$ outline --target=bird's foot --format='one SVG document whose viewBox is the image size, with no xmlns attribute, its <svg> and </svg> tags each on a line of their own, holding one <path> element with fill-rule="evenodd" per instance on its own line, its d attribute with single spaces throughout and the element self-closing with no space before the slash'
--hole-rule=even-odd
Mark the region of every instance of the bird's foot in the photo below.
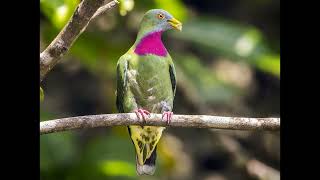
<svg viewBox="0 0 320 180">
<path fill-rule="evenodd" d="M 163 120 L 165 116 L 166 118 L 167 125 L 168 124 L 170 124 L 172 118 L 173 112 L 169 111 L 165 111 L 167 112 L 163 112 L 162 117 Z"/>
<path fill-rule="evenodd" d="M 145 116 L 150 116 L 150 112 L 146 110 L 143 109 L 139 109 L 134 111 L 136 114 L 139 120 L 141 120 L 141 117 L 144 122 L 146 120 Z"/>
</svg>

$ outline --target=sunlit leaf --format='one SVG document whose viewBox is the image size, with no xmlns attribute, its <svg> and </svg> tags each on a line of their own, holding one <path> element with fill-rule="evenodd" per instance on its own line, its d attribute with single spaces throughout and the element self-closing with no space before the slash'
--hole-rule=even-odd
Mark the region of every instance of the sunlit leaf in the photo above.
<svg viewBox="0 0 320 180">
<path fill-rule="evenodd" d="M 40 86 L 40 101 L 41 103 L 44 99 L 44 93 L 42 88 Z"/>
<path fill-rule="evenodd" d="M 187 17 L 187 9 L 183 2 L 180 0 L 154 0 L 156 4 L 157 8 L 164 9 L 171 13 L 174 17 L 180 21 L 184 21 Z"/>
<path fill-rule="evenodd" d="M 120 15 L 124 16 L 128 13 L 127 12 L 131 11 L 134 7 L 134 0 L 119 0 L 120 4 L 119 2 L 119 9 Z"/>
<path fill-rule="evenodd" d="M 41 10 L 44 14 L 56 28 L 61 29 L 67 22 L 73 13 L 77 5 L 79 4 L 80 0 L 40 0 L 40 8 Z"/>
<path fill-rule="evenodd" d="M 280 57 L 277 55 L 268 55 L 260 57 L 260 59 L 256 61 L 255 62 L 257 66 L 258 67 L 278 76 L 279 78 L 280 76 L 280 60 L 279 62 Z"/>
<path fill-rule="evenodd" d="M 257 31 L 254 29 L 247 30 L 249 31 L 243 33 L 236 41 L 234 45 L 234 49 L 236 54 L 241 57 L 248 57 L 252 52 L 259 41 L 261 41 L 261 34 Z"/>
<path fill-rule="evenodd" d="M 116 160 L 108 160 L 101 163 L 100 167 L 103 173 L 108 176 L 125 176 L 132 177 L 136 176 L 135 165 L 135 164 L 124 161 Z"/>
</svg>

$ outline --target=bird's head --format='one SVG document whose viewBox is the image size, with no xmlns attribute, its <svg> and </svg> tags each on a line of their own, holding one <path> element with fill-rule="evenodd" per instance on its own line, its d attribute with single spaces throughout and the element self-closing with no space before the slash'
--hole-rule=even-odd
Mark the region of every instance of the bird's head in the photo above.
<svg viewBox="0 0 320 180">
<path fill-rule="evenodd" d="M 175 29 L 181 31 L 182 29 L 182 23 L 180 22 L 176 19 L 168 12 L 164 10 L 160 9 L 153 9 L 148 11 L 147 11 L 144 16 L 141 23 L 140 28 L 146 31 L 165 31 L 171 29 Z"/>
</svg>

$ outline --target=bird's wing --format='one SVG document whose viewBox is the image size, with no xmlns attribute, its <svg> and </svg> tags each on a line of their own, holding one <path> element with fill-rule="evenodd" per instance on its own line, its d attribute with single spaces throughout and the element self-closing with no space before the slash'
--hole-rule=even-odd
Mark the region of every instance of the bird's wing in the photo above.
<svg viewBox="0 0 320 180">
<path fill-rule="evenodd" d="M 175 96 L 176 90 L 176 83 L 177 85 L 176 76 L 176 72 L 175 67 L 171 58 L 170 56 L 169 58 L 169 62 L 168 60 L 169 64 L 169 69 L 171 84 L 172 85 L 173 97 Z"/>
<path fill-rule="evenodd" d="M 124 113 L 123 102 L 124 94 L 125 90 L 127 87 L 127 78 L 128 62 L 128 58 L 130 58 L 126 55 L 124 55 L 120 57 L 117 64 L 117 83 L 116 104 L 117 108 L 120 113 Z"/>
<path fill-rule="evenodd" d="M 176 90 L 176 73 L 175 68 L 173 63 L 169 65 L 169 70 L 171 82 L 173 92 L 173 96 L 175 96 Z"/>
</svg>

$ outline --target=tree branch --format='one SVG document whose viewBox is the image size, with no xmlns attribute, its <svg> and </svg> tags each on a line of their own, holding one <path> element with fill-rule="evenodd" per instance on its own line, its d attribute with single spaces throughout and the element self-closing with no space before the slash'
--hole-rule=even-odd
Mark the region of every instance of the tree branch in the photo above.
<svg viewBox="0 0 320 180">
<path fill-rule="evenodd" d="M 166 122 L 162 120 L 162 114 L 152 114 L 145 122 L 138 120 L 135 113 L 121 113 L 119 114 L 109 114 L 93 115 L 73 117 L 59 119 L 40 122 L 40 134 L 45 134 L 75 129 L 91 128 L 100 127 L 118 126 L 129 125 L 145 125 L 156 126 L 179 127 L 208 128 L 226 129 L 243 130 L 280 130 L 280 118 L 254 118 L 232 117 L 211 116 L 207 115 L 174 115 L 170 124 L 166 124 Z"/>
<path fill-rule="evenodd" d="M 40 83 L 46 75 L 57 63 L 61 58 L 61 57 L 65 55 L 75 41 L 79 36 L 86 28 L 91 20 L 95 18 L 110 9 L 114 7 L 119 2 L 116 0 L 114 0 L 106 4 L 105 0 L 83 0 L 77 7 L 74 13 L 67 24 L 64 27 L 56 37 L 51 43 L 40 55 Z"/>
</svg>

